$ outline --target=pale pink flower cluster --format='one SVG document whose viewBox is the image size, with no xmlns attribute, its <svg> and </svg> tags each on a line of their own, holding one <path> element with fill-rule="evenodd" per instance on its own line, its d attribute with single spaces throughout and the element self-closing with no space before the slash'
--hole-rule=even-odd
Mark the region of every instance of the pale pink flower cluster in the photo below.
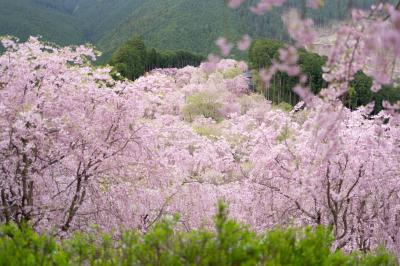
<svg viewBox="0 0 400 266">
<path fill-rule="evenodd" d="M 253 13 L 257 15 L 261 15 L 270 10 L 274 7 L 278 7 L 283 5 L 286 1 L 287 0 L 260 0 L 257 5 L 250 8 L 250 9 Z"/>
<path fill-rule="evenodd" d="M 283 5 L 286 1 L 284 0 L 260 0 L 256 6 L 252 7 L 251 6 L 251 11 L 258 15 L 261 15 L 268 11 L 273 7 L 278 7 Z M 317 9 L 323 6 L 324 4 L 324 0 L 307 0 L 307 7 L 315 9 Z M 248 0 L 229 0 L 227 5 L 231 8 L 235 9 L 239 7 Z"/>
<path fill-rule="evenodd" d="M 300 68 L 298 65 L 298 54 L 296 48 L 292 46 L 288 46 L 279 50 L 279 60 L 273 60 L 271 66 L 267 69 L 263 69 L 260 71 L 260 75 L 266 86 L 268 88 L 271 80 L 276 73 L 281 72 L 287 73 L 290 76 L 296 76 L 300 75 Z"/>
<path fill-rule="evenodd" d="M 229 55 L 231 51 L 234 46 L 233 44 L 228 42 L 226 38 L 220 37 L 216 42 L 216 43 L 220 50 L 222 55 L 224 56 L 228 56 Z"/>
<path fill-rule="evenodd" d="M 292 9 L 285 13 L 282 17 L 284 24 L 286 27 L 291 38 L 295 40 L 300 47 L 304 47 L 313 44 L 314 40 L 316 36 L 316 33 L 313 28 L 313 21 L 310 19 L 302 19 L 296 9 Z"/>
<path fill-rule="evenodd" d="M 331 83 L 331 87 L 335 87 L 336 92 L 333 98 L 346 93 L 348 87 L 348 83 L 359 70 L 362 70 L 374 78 L 374 84 L 371 89 L 376 92 L 385 84 L 392 84 L 394 77 L 396 58 L 400 57 L 400 29 L 397 25 L 400 12 L 389 6 L 386 7 L 389 14 L 389 19 L 386 19 L 381 16 L 373 17 L 370 12 L 382 12 L 383 5 L 380 9 L 376 8 L 369 12 L 354 10 L 353 13 L 353 23 L 342 27 L 337 31 L 336 42 L 331 51 L 325 71 L 324 79 Z"/>
<path fill-rule="evenodd" d="M 307 7 L 314 9 L 316 9 L 320 8 L 324 5 L 324 1 L 326 0 L 307 0 Z"/>
<path fill-rule="evenodd" d="M 249 48 L 251 44 L 251 38 L 248 34 L 244 34 L 246 35 L 243 35 L 242 39 L 238 41 L 237 46 L 239 50 L 244 51 L 248 49 L 249 49 Z"/>
<path fill-rule="evenodd" d="M 243 3 L 247 1 L 248 0 L 229 0 L 228 4 L 229 6 L 229 7 L 233 8 L 237 8 L 243 4 Z"/>
</svg>

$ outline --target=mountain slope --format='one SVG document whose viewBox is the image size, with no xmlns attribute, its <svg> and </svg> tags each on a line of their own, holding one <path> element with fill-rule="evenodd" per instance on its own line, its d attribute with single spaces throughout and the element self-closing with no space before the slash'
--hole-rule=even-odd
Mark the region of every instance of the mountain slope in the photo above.
<svg viewBox="0 0 400 266">
<path fill-rule="evenodd" d="M 208 0 L 196 1 L 198 0 L 166 0 L 162 1 L 156 0 L 148 0 L 131 14 L 118 28 L 101 38 L 98 44 L 104 51 L 112 51 L 133 34 L 141 35 L 149 45 L 161 49 L 180 49 L 191 50 L 195 52 L 203 52 L 212 50 L 214 46 L 214 41 L 218 36 L 223 35 L 227 24 L 233 28 L 237 28 L 237 22 L 232 19 L 232 16 L 226 16 L 225 6 L 222 1 Z"/>
<path fill-rule="evenodd" d="M 243 34 L 248 33 L 253 37 L 267 37 L 283 40 L 287 38 L 280 18 L 283 9 L 294 7 L 300 8 L 299 0 L 288 0 L 284 8 L 277 8 L 262 16 L 256 16 L 248 11 L 250 6 L 256 4 L 258 0 L 250 0 L 236 11 L 227 8 L 224 0 L 146 0 L 143 4 L 137 7 L 120 25 L 100 39 L 97 44 L 107 54 L 112 52 L 131 36 L 135 34 L 141 35 L 148 45 L 160 49 L 183 49 L 205 54 L 216 50 L 215 41 L 219 36 L 223 35 L 234 41 L 240 38 Z M 333 20 L 340 20 L 347 17 L 349 4 L 355 8 L 367 8 L 377 0 L 351 0 L 336 0 L 334 1 L 325 1 L 325 7 L 316 11 L 307 9 L 308 15 L 314 18 L 316 26 L 323 26 Z"/>
<path fill-rule="evenodd" d="M 129 15 L 146 1 L 140 0 L 79 0 L 76 5 L 72 14 L 79 22 L 88 40 L 95 43 L 107 33 L 118 27 Z M 52 0 L 45 0 L 50 1 Z"/>
<path fill-rule="evenodd" d="M 44 39 L 61 44 L 83 43 L 85 40 L 84 35 L 79 25 L 74 19 L 73 17 L 62 11 L 47 7 L 35 1 L 29 0 L 0 0 L 0 35 L 13 35 L 25 40 L 29 35 L 41 35 Z"/>
<path fill-rule="evenodd" d="M 45 39 L 62 44 L 74 44 L 86 42 L 90 42 L 94 44 L 108 56 L 124 42 L 134 34 L 141 35 L 148 46 L 160 49 L 183 49 L 205 54 L 216 50 L 214 41 L 221 35 L 227 36 L 232 42 L 245 33 L 249 33 L 253 37 L 270 37 L 284 40 L 286 36 L 280 18 L 282 8 L 275 9 L 263 16 L 257 17 L 248 11 L 249 6 L 255 4 L 259 0 L 250 0 L 238 10 L 231 10 L 226 7 L 226 0 L 100 0 L 0 0 L 0 35 L 9 34 L 22 38 L 32 35 L 42 35 Z M 334 1 L 325 1 L 325 7 L 317 11 L 308 10 L 308 14 L 314 18 L 317 25 L 323 25 L 332 20 L 346 18 L 349 2 L 354 7 L 366 7 L 376 2 L 376 0 L 336 0 Z M 288 0 L 284 8 L 300 7 L 299 0 Z"/>
<path fill-rule="evenodd" d="M 60 44 L 74 44 L 86 42 L 96 43 L 98 39 L 108 32 L 115 29 L 135 8 L 144 2 L 140 0 L 0 0 L 0 35 L 13 35 L 22 39 L 26 39 L 29 35 L 41 35 L 47 40 L 56 42 Z"/>
</svg>

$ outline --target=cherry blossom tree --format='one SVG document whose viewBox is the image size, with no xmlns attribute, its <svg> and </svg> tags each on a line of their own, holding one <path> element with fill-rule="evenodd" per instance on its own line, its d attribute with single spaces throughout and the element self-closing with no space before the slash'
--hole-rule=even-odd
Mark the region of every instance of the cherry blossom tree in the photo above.
<svg viewBox="0 0 400 266">
<path fill-rule="evenodd" d="M 388 110 L 375 117 L 369 117 L 371 105 L 352 113 L 344 107 L 339 100 L 346 93 L 355 74 L 360 70 L 365 70 L 374 80 L 373 91 L 379 90 L 382 85 L 393 83 L 393 71 L 398 54 L 400 33 L 398 23 L 399 12 L 393 6 L 380 4 L 369 11 L 354 10 L 352 14 L 353 21 L 339 29 L 336 40 L 326 65 L 324 79 L 330 84 L 317 96 L 312 95 L 306 85 L 306 78 L 301 73 L 296 63 L 297 59 L 295 48 L 312 45 L 315 34 L 312 28 L 312 20 L 300 17 L 295 10 L 291 10 L 282 17 L 291 38 L 295 40 L 295 45 L 281 50 L 279 61 L 274 61 L 270 68 L 260 72 L 267 86 L 272 76 L 279 70 L 299 78 L 299 84 L 293 89 L 307 104 L 307 120 L 298 126 L 294 123 L 289 124 L 279 139 L 281 143 L 276 146 L 276 141 L 262 137 L 252 156 L 253 160 L 258 162 L 252 172 L 253 179 L 276 195 L 270 199 L 274 202 L 277 213 L 276 221 L 292 220 L 302 223 L 326 224 L 333 227 L 337 248 L 357 249 L 365 251 L 382 243 L 399 253 L 399 234 L 397 228 L 399 223 L 398 174 L 398 114 L 395 105 L 386 104 Z M 262 14 L 274 5 L 282 5 L 283 1 L 268 1 L 262 1 L 252 10 Z M 315 1 L 309 1 L 308 6 L 316 8 L 322 3 Z M 245 1 L 235 2 L 230 6 L 236 8 Z M 274 148 L 265 150 L 265 146 L 272 146 Z"/>
<path fill-rule="evenodd" d="M 1 183 L 0 190 L 2 207 L 0 218 L 3 222 L 13 221 L 19 223 L 30 220 L 34 225 L 47 225 L 55 226 L 62 231 L 67 231 L 73 223 L 75 216 L 89 214 L 97 208 L 96 203 L 102 185 L 107 187 L 113 177 L 129 175 L 130 158 L 142 154 L 143 145 L 138 134 L 140 130 L 135 123 L 135 118 L 142 112 L 140 104 L 135 104 L 130 95 L 121 84 L 114 84 L 106 69 L 94 69 L 85 62 L 94 55 L 91 49 L 83 47 L 57 49 L 40 43 L 37 39 L 31 38 L 27 43 L 19 44 L 9 40 L 4 41 L 7 50 L 0 58 L 1 135 L 0 139 Z"/>
</svg>

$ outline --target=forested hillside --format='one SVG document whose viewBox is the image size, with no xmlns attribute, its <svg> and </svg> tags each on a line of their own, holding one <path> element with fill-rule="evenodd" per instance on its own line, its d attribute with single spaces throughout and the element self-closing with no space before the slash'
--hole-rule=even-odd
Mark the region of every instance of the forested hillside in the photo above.
<svg viewBox="0 0 400 266">
<path fill-rule="evenodd" d="M 12 35 L 24 39 L 31 35 L 41 35 L 46 40 L 55 42 L 59 44 L 70 44 L 81 43 L 85 41 L 84 35 L 80 28 L 79 23 L 69 14 L 62 9 L 56 9 L 41 4 L 42 1 L 28 0 L 0 0 L 0 35 Z"/>
<path fill-rule="evenodd" d="M 230 40 L 234 40 L 246 32 L 255 37 L 270 37 L 280 39 L 287 39 L 280 18 L 282 8 L 276 9 L 263 16 L 254 16 L 248 12 L 248 8 L 256 3 L 256 0 L 249 1 L 238 10 L 231 10 L 226 7 L 225 0 L 148 0 L 144 1 L 136 0 L 0 0 L 0 35 L 10 34 L 24 39 L 30 35 L 42 35 L 45 40 L 53 41 L 60 44 L 73 44 L 89 42 L 94 44 L 108 57 L 134 34 L 141 35 L 148 46 L 164 50 L 175 50 L 182 49 L 204 54 L 215 51 L 214 41 L 221 35 L 227 36 Z M 316 24 L 321 26 L 335 19 L 342 19 L 347 16 L 349 7 L 359 7 L 366 8 L 377 0 L 339 0 L 337 1 L 326 1 L 324 8 L 317 11 L 302 10 L 315 19 Z M 290 0 L 283 8 L 294 7 L 302 8 L 300 1 Z"/>
<path fill-rule="evenodd" d="M 140 34 L 147 43 L 156 48 L 163 49 L 182 49 L 200 53 L 216 52 L 215 41 L 221 35 L 227 36 L 232 41 L 239 39 L 243 34 L 248 33 L 254 37 L 265 37 L 286 40 L 287 36 L 280 18 L 283 9 L 294 7 L 301 8 L 300 0 L 291 0 L 282 8 L 277 8 L 262 16 L 255 16 L 247 10 L 258 1 L 253 0 L 249 1 L 236 11 L 227 8 L 224 0 L 205 0 L 201 1 L 193 0 L 148 0 L 132 12 L 121 25 L 114 30 L 105 34 L 98 43 L 99 47 L 108 54 L 117 48 L 133 34 Z M 318 26 L 322 26 L 334 20 L 345 19 L 348 15 L 349 6 L 356 8 L 367 8 L 377 0 L 338 0 L 336 1 L 325 1 L 325 7 L 317 11 L 304 10 L 313 18 Z"/>
</svg>

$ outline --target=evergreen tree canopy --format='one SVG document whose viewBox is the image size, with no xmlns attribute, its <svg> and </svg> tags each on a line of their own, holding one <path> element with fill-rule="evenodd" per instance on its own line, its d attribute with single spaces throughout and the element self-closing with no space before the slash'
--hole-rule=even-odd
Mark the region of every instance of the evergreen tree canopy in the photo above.
<svg viewBox="0 0 400 266">
<path fill-rule="evenodd" d="M 120 47 L 112 56 L 109 62 L 109 64 L 113 66 L 115 71 L 119 73 L 124 77 L 133 80 L 141 76 L 147 71 L 157 68 L 181 68 L 188 65 L 198 66 L 204 58 L 203 56 L 180 50 L 178 51 L 163 51 L 159 52 L 153 48 L 146 48 L 146 46 L 142 39 L 138 36 L 134 36 Z"/>
</svg>

